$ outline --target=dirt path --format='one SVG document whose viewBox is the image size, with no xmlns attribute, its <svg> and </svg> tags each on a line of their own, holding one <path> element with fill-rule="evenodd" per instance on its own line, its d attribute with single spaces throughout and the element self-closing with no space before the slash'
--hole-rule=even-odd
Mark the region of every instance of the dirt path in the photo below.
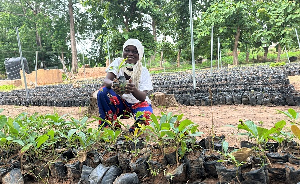
<svg viewBox="0 0 300 184">
<path fill-rule="evenodd" d="M 262 121 L 264 127 L 270 128 L 277 122 L 281 120 L 289 121 L 286 116 L 277 112 L 277 110 L 286 111 L 290 108 L 293 108 L 296 112 L 300 112 L 300 106 L 279 106 L 275 107 L 257 106 L 235 105 L 227 105 L 208 107 L 210 106 L 185 106 L 181 105 L 177 107 L 162 108 L 160 107 L 154 107 L 154 114 L 159 115 L 163 112 L 166 113 L 171 112 L 175 115 L 184 114 L 184 118 L 187 118 L 191 120 L 195 123 L 199 124 L 199 130 L 205 134 L 201 137 L 205 137 L 211 135 L 212 129 L 212 123 L 214 126 L 214 133 L 217 135 L 225 135 L 227 140 L 231 146 L 239 146 L 240 139 L 244 141 L 245 137 L 238 135 L 237 125 L 238 125 L 240 119 L 245 120 L 251 120 L 256 123 Z M 44 107 L 32 106 L 28 107 L 22 106 L 1 105 L 0 109 L 5 109 L 1 114 L 13 117 L 23 112 L 30 114 L 37 112 L 40 114 L 57 113 L 61 115 L 67 114 L 78 119 L 84 117 L 87 112 L 87 107 L 52 107 L 42 106 Z M 121 121 L 126 124 L 132 124 L 134 119 L 129 119 Z M 93 122 L 93 127 L 97 128 L 97 122 Z M 287 125 L 291 125 L 288 122 Z"/>
</svg>

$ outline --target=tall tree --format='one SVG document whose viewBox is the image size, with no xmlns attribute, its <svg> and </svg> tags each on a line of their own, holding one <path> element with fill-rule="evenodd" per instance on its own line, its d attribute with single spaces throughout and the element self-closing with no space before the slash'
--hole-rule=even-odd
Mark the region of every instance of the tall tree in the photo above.
<svg viewBox="0 0 300 184">
<path fill-rule="evenodd" d="M 269 19 L 266 24 L 271 27 L 268 32 L 272 42 L 277 43 L 277 52 L 278 50 L 277 57 L 277 62 L 279 62 L 282 48 L 283 47 L 290 44 L 294 41 L 293 40 L 295 34 L 294 29 L 294 25 L 299 25 L 300 21 L 300 12 L 299 5 L 294 1 L 282 0 L 278 0 L 274 2 L 276 3 L 270 1 L 266 3 L 264 8 L 266 8 Z"/>
<path fill-rule="evenodd" d="M 110 45 L 109 44 L 112 57 L 117 57 L 121 55 L 122 50 L 122 46 L 125 40 L 129 38 L 136 38 L 140 39 L 145 47 L 145 55 L 151 54 L 150 48 L 155 48 L 155 42 L 153 42 L 153 36 L 150 31 L 150 28 L 144 25 L 146 21 L 145 16 L 142 7 L 138 6 L 138 0 L 127 0 L 123 1 L 117 0 L 104 0 L 100 1 L 94 0 L 89 0 L 84 2 L 86 6 L 92 6 L 96 5 L 99 6 L 99 9 L 95 9 L 98 16 L 102 15 L 105 19 L 102 25 L 97 27 L 96 28 L 100 34 L 98 34 L 98 40 L 104 40 L 109 41 Z M 105 44 L 105 42 L 102 43 Z"/>
<path fill-rule="evenodd" d="M 35 51 L 38 51 L 39 60 L 44 62 L 48 66 L 57 66 L 58 63 L 55 55 L 56 51 L 64 53 L 64 57 L 68 56 L 68 43 L 67 38 L 70 31 L 67 16 L 69 12 L 65 11 L 67 5 L 65 1 L 60 1 L 56 3 L 52 3 L 51 1 L 41 0 L 13 1 L 7 0 L 2 0 L 1 14 L 11 18 L 6 18 L 3 20 L 7 20 L 3 26 L 7 28 L 0 32 L 4 34 L 8 31 L 15 39 L 15 27 L 19 27 L 20 37 L 22 44 L 23 56 L 27 58 L 31 71 L 34 67 L 35 55 Z M 17 44 L 15 40 L 10 42 L 15 45 L 8 50 L 17 49 Z M 0 46 L 1 48 L 1 41 Z"/>
<path fill-rule="evenodd" d="M 218 1 L 210 6 L 202 15 L 201 19 L 196 27 L 198 36 L 200 38 L 204 36 L 209 36 L 212 24 L 214 27 L 215 33 L 222 36 L 224 40 L 228 40 L 232 43 L 233 59 L 233 64 L 238 66 L 238 52 L 239 40 L 241 35 L 243 31 L 247 31 L 249 25 L 254 19 L 252 14 L 248 11 L 252 5 L 253 1 L 236 1 L 230 0 L 232 1 Z"/>
<path fill-rule="evenodd" d="M 158 31 L 163 30 L 163 26 L 165 22 L 165 16 L 163 16 L 164 14 L 162 10 L 163 10 L 165 4 L 164 1 L 158 0 L 142 0 L 137 3 L 138 7 L 141 8 L 142 12 L 145 14 L 144 19 L 144 24 L 151 26 L 154 40 L 155 44 L 157 41 L 157 35 L 159 34 Z M 154 61 L 157 50 L 156 52 L 156 48 L 155 46 L 154 51 L 149 61 L 149 65 L 151 65 L 151 61 Z M 161 55 L 163 55 L 163 52 L 161 52 Z"/>
<path fill-rule="evenodd" d="M 189 50 L 190 36 L 190 31 L 189 29 L 190 27 L 189 0 L 170 0 L 168 4 L 168 7 L 165 9 L 167 13 L 166 14 L 169 19 L 166 23 L 170 26 L 169 27 L 167 34 L 170 35 L 176 44 L 177 50 L 177 66 L 180 66 L 180 60 L 183 48 L 184 49 Z"/>
<path fill-rule="evenodd" d="M 68 8 L 69 8 L 70 25 L 70 36 L 71 42 L 72 58 L 72 69 L 71 69 L 73 73 L 77 73 L 78 71 L 77 53 L 77 52 L 75 36 L 75 30 L 74 21 L 73 8 L 73 4 L 72 0 L 69 0 Z"/>
</svg>

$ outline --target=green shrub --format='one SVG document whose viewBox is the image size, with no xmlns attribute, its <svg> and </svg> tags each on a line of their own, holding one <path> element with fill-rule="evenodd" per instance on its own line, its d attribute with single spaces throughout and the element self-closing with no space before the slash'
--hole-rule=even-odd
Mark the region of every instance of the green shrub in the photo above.
<svg viewBox="0 0 300 184">
<path fill-rule="evenodd" d="M 285 62 L 273 62 L 275 63 L 271 63 L 270 66 L 271 67 L 275 67 L 287 65 L 286 64 Z"/>
<path fill-rule="evenodd" d="M 11 91 L 15 89 L 17 87 L 15 86 L 11 84 L 12 85 L 4 85 L 0 86 L 0 91 Z"/>
</svg>

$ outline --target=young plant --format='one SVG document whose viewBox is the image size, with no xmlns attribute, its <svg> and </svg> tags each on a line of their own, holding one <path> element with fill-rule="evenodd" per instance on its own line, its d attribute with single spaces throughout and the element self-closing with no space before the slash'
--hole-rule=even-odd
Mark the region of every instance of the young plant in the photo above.
<svg viewBox="0 0 300 184">
<path fill-rule="evenodd" d="M 135 149 L 134 151 L 136 157 L 138 153 L 137 146 L 138 142 L 140 141 L 139 137 L 144 133 L 143 130 L 144 129 L 136 128 L 135 127 L 133 134 L 129 134 L 129 136 L 124 135 L 126 136 L 124 137 L 128 140 L 132 141 L 134 144 L 134 149 Z"/>
<path fill-rule="evenodd" d="M 177 118 L 178 117 L 172 116 L 172 114 L 171 112 L 167 114 L 162 113 L 162 116 L 157 116 L 153 114 L 150 115 L 151 120 L 149 125 L 147 126 L 145 126 L 146 131 L 149 135 L 151 137 L 150 140 L 155 143 L 159 143 L 158 144 L 161 150 L 161 153 L 164 154 L 164 147 L 165 143 L 164 141 L 164 137 L 168 135 L 166 133 L 168 130 L 169 132 L 171 127 L 170 124 L 175 122 Z"/>
<path fill-rule="evenodd" d="M 111 66 L 108 71 L 117 70 L 118 74 L 119 73 L 121 69 L 128 66 L 132 66 L 132 64 L 126 63 L 127 58 L 124 58 L 120 63 L 118 66 Z"/>
<path fill-rule="evenodd" d="M 186 119 L 182 121 L 183 115 L 184 114 L 177 115 L 173 115 L 170 111 L 168 114 L 162 113 L 162 116 L 156 116 L 153 114 L 151 114 L 151 121 L 149 126 L 147 126 L 149 130 L 149 134 L 153 137 L 155 141 L 153 142 L 158 142 L 161 148 L 162 154 L 163 152 L 164 154 L 163 147 L 166 143 L 166 139 L 167 140 L 175 147 L 177 151 L 176 152 L 177 163 L 179 163 L 178 158 L 178 151 L 180 155 L 180 157 L 183 157 L 186 152 L 188 151 L 187 142 L 193 142 L 196 136 L 200 136 L 204 133 L 198 131 L 198 125 L 197 125 L 190 120 Z"/>
<path fill-rule="evenodd" d="M 76 119 L 71 117 L 71 121 L 67 122 L 69 123 L 71 128 L 68 132 L 67 135 L 68 145 L 71 146 L 79 147 L 82 150 L 86 151 L 98 141 L 100 140 L 100 129 L 87 128 L 87 126 L 91 123 L 95 121 L 96 120 L 88 121 L 88 117 L 84 117 L 79 120 Z"/>
<path fill-rule="evenodd" d="M 281 143 L 284 139 L 282 134 L 281 131 L 286 124 L 286 122 L 284 121 L 280 121 L 275 124 L 274 127 L 273 127 L 269 129 L 257 126 L 253 121 L 248 120 L 244 122 L 241 120 L 239 121 L 242 122 L 238 125 L 238 129 L 241 129 L 246 130 L 249 137 L 249 138 L 253 138 L 255 139 L 258 146 L 259 155 L 265 159 L 262 160 L 267 160 L 268 164 L 271 165 L 271 164 L 268 158 L 265 154 L 265 149 L 266 143 L 270 140 L 274 140 L 278 142 L 279 143 Z M 263 165 L 265 164 L 263 163 L 262 163 Z"/>
<path fill-rule="evenodd" d="M 222 150 L 221 154 L 223 155 L 226 160 L 218 160 L 218 162 L 223 162 L 227 161 L 231 162 L 237 167 L 238 167 L 242 166 L 244 162 L 243 159 L 239 160 L 241 159 L 236 159 L 235 154 L 233 154 L 240 150 L 233 150 L 233 151 L 229 153 L 228 150 L 229 145 L 228 142 L 224 141 L 223 140 L 222 146 Z M 246 154 L 245 157 L 247 158 L 249 155 Z"/>
<path fill-rule="evenodd" d="M 238 168 L 244 164 L 244 159 L 249 157 L 252 150 L 251 149 L 249 150 L 251 151 L 245 150 L 244 152 L 243 148 L 238 150 L 233 150 L 233 151 L 229 153 L 228 150 L 229 146 L 228 142 L 224 141 L 223 140 L 222 147 L 223 152 L 221 152 L 221 155 L 227 160 L 218 160 L 218 162 L 232 162 L 235 166 L 237 168 L 236 173 L 236 177 L 238 182 L 240 183 L 238 176 Z M 242 159 L 236 158 L 236 156 L 239 151 L 243 156 L 243 158 Z M 248 149 L 249 149 L 249 148 L 245 148 Z"/>
<path fill-rule="evenodd" d="M 174 123 L 170 123 L 170 130 L 165 131 L 167 136 L 164 137 L 164 139 L 168 139 L 173 141 L 177 150 L 176 152 L 177 164 L 179 164 L 178 156 L 177 154 L 179 153 L 181 159 L 184 156 L 188 149 L 187 144 L 187 142 L 192 143 L 195 141 L 194 137 L 200 136 L 204 133 L 198 131 L 198 125 L 197 125 L 191 121 L 192 120 L 186 119 L 181 121 L 183 114 L 182 114 L 180 115 L 179 115 Z"/>
<path fill-rule="evenodd" d="M 294 109 L 290 108 L 287 112 L 281 111 L 278 110 L 278 112 L 283 114 L 290 118 L 291 124 L 293 125 L 295 124 L 300 125 L 300 122 L 297 122 L 298 116 L 299 118 L 299 113 L 297 113 Z"/>
<path fill-rule="evenodd" d="M 246 130 L 249 137 L 255 139 L 257 144 L 261 147 L 271 139 L 272 140 L 274 140 L 280 143 L 284 140 L 281 134 L 281 131 L 286 124 L 286 122 L 284 121 L 280 121 L 278 122 L 270 129 L 265 128 L 257 126 L 253 121 L 248 120 L 244 122 L 245 121 L 240 120 L 240 124 L 238 126 L 239 131 L 241 129 Z"/>
<path fill-rule="evenodd" d="M 114 89 L 114 91 L 118 93 L 116 94 L 124 94 L 125 92 L 126 80 L 125 76 L 119 76 L 116 80 L 115 78 L 113 83 Z M 111 66 L 108 71 L 114 71 L 116 70 L 118 74 L 120 72 L 122 68 L 130 67 L 133 65 L 129 63 L 126 63 L 127 58 L 124 58 L 120 63 L 118 66 Z"/>
<path fill-rule="evenodd" d="M 290 108 L 287 112 L 279 111 L 277 111 L 286 115 L 286 116 L 290 118 L 291 128 L 292 133 L 300 140 L 300 130 L 297 125 L 300 125 L 300 122 L 297 122 L 298 116 L 299 118 L 299 113 L 297 113 L 294 109 Z"/>
<path fill-rule="evenodd" d="M 103 132 L 101 135 L 101 139 L 102 139 L 107 143 L 110 145 L 108 148 L 109 149 L 111 148 L 111 145 L 117 146 L 115 145 L 116 143 L 118 138 L 121 134 L 121 130 L 120 129 L 114 130 L 113 130 L 109 128 L 105 128 L 104 127 Z"/>
</svg>

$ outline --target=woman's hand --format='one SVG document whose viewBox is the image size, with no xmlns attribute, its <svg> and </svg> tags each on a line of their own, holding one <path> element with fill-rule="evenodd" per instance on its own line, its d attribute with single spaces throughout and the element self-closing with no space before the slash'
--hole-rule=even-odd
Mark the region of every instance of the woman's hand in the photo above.
<svg viewBox="0 0 300 184">
<path fill-rule="evenodd" d="M 129 81 L 126 86 L 125 88 L 125 92 L 126 94 L 130 94 L 131 93 L 136 99 L 140 101 L 144 101 L 146 98 L 146 92 L 138 90 L 135 85 L 130 78 Z"/>
<path fill-rule="evenodd" d="M 135 91 L 136 93 L 137 89 L 134 83 L 132 83 L 132 79 L 129 79 L 129 81 L 126 86 L 125 88 L 125 92 L 126 94 L 130 94 L 130 93 L 134 94 Z"/>
<path fill-rule="evenodd" d="M 122 95 L 121 91 L 121 87 L 119 81 L 116 79 L 114 79 L 112 87 L 113 91 L 117 94 L 121 96 Z"/>
</svg>

